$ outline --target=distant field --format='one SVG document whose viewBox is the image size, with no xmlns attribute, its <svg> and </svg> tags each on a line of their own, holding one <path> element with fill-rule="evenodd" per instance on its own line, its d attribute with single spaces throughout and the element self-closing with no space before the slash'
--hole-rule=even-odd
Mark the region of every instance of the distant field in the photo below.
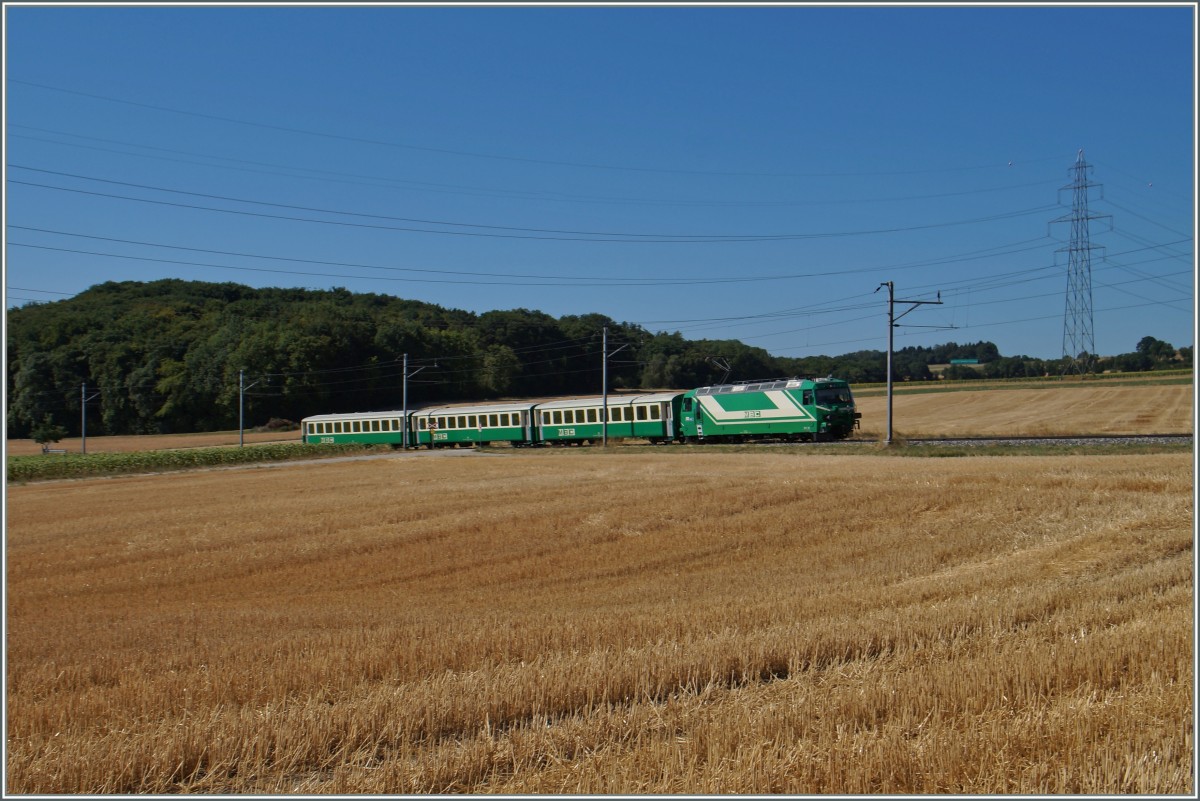
<svg viewBox="0 0 1200 801">
<path fill-rule="evenodd" d="M 1193 475 L 1191 454 L 943 458 L 816 455 L 778 449 L 722 453 L 633 449 L 508 451 L 446 459 L 413 454 L 381 460 L 11 486 L 7 492 L 7 794 L 181 793 L 830 794 L 1193 794 Z"/>
<path fill-rule="evenodd" d="M 1133 385 L 1102 382 L 1082 385 L 1077 382 L 1016 388 L 1003 384 L 977 384 L 954 391 L 913 392 L 911 385 L 898 388 L 893 399 L 893 434 L 900 437 L 1077 435 L 1082 434 L 1146 434 L 1193 433 L 1193 389 L 1191 384 L 1138 383 Z M 238 431 L 214 433 L 146 436 L 88 437 L 88 453 L 238 445 Z M 863 417 L 857 439 L 882 440 L 886 432 L 886 396 L 876 387 L 856 399 Z M 298 441 L 300 431 L 276 433 L 245 433 L 245 443 Z M 40 453 L 40 446 L 30 440 L 9 440 L 8 455 L 31 455 Z M 79 453 L 80 439 L 71 437 L 54 446 Z"/>
<path fill-rule="evenodd" d="M 239 445 L 239 432 L 235 431 L 189 434 L 87 437 L 87 453 L 124 453 L 144 450 L 228 446 Z M 295 441 L 300 441 L 300 431 L 288 432 L 246 432 L 243 439 L 246 444 Z M 41 446 L 31 440 L 8 440 L 8 455 L 36 455 L 41 453 Z M 82 444 L 80 437 L 65 439 L 51 447 L 65 449 L 73 453 L 80 453 Z"/>
<path fill-rule="evenodd" d="M 1094 385 L 1067 384 L 1035 388 L 1002 388 L 926 393 L 897 392 L 893 398 L 893 427 L 895 436 L 918 437 L 963 436 L 1063 436 L 1093 434 L 1148 434 L 1193 433 L 1193 387 L 1189 384 L 1109 385 L 1098 382 Z M 856 399 L 862 417 L 860 437 L 880 440 L 886 431 L 886 395 L 876 394 Z"/>
</svg>

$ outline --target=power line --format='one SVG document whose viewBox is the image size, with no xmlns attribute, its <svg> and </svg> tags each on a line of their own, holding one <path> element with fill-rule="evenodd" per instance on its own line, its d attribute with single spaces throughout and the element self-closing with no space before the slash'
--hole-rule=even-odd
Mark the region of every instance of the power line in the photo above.
<svg viewBox="0 0 1200 801">
<path fill-rule="evenodd" d="M 135 153 L 9 133 L 9 139 L 24 139 L 59 145 L 212 168 L 218 168 L 255 174 L 304 179 L 388 189 L 488 197 L 515 198 L 534 201 L 591 204 L 643 205 L 694 208 L 782 208 L 802 206 L 822 206 L 867 203 L 891 203 L 967 196 L 1047 186 L 1055 181 L 1040 181 L 939 193 L 916 195 L 838 199 L 825 198 L 798 200 L 710 200 L 572 195 L 555 191 L 469 186 L 341 172 L 227 157 L 100 138 L 10 123 L 9 128 L 19 128 L 155 151 L 271 168 L 266 170 Z"/>
<path fill-rule="evenodd" d="M 9 184 L 140 203 L 252 217 L 345 227 L 454 236 L 529 240 L 667 244 L 714 244 L 819 239 L 899 233 L 992 222 L 1039 214 L 1057 207 L 1050 205 L 968 219 L 897 227 L 834 232 L 771 234 L 703 234 L 699 235 L 580 232 L 581 236 L 541 236 L 533 234 L 498 233 L 486 231 L 452 231 L 310 218 L 221 208 L 78 189 L 10 179 Z M 315 209 L 319 213 L 397 220 L 406 219 L 364 213 Z M 300 208 L 264 201 L 219 197 L 234 202 L 284 208 Z M 137 188 L 188 195 L 201 194 L 179 190 L 141 185 Z M 499 228 L 479 224 L 423 221 L 427 224 Z M 551 232 L 550 229 L 515 228 L 510 230 Z M 113 184 L 105 179 L 84 178 Z"/>
<path fill-rule="evenodd" d="M 898 175 L 912 175 L 992 169 L 1004 166 L 1000 161 L 981 165 L 941 168 L 934 170 L 805 173 L 690 170 L 552 160 L 423 146 L 295 128 L 188 110 L 112 97 L 7 77 L 9 83 L 168 113 L 269 130 L 340 141 L 417 151 L 500 161 L 628 172 L 737 177 L 836 177 Z M 1026 164 L 1054 160 L 1060 157 L 1021 160 Z"/>
</svg>

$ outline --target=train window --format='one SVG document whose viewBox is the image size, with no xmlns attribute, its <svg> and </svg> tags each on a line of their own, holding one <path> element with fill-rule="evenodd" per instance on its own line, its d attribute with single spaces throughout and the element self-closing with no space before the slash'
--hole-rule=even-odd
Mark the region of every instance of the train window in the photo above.
<svg viewBox="0 0 1200 801">
<path fill-rule="evenodd" d="M 334 433 L 342 433 L 342 424 L 340 421 L 332 423 Z"/>
<path fill-rule="evenodd" d="M 418 429 L 422 431 L 427 429 L 427 418 L 418 418 Z"/>
<path fill-rule="evenodd" d="M 551 424 L 551 415 L 549 411 L 544 411 L 542 414 L 542 420 L 543 424 L 547 425 Z"/>
<path fill-rule="evenodd" d="M 594 408 L 589 408 L 587 411 L 587 422 L 592 423 L 596 423 L 598 420 L 597 410 Z"/>
<path fill-rule="evenodd" d="M 824 386 L 816 389 L 816 398 L 818 403 L 825 405 L 835 403 L 848 403 L 852 402 L 852 397 L 848 387 L 828 386 Z"/>
<path fill-rule="evenodd" d="M 377 432 L 381 430 L 380 420 L 371 420 L 371 429 L 373 432 Z"/>
<path fill-rule="evenodd" d="M 479 426 L 478 419 L 477 415 L 470 415 L 468 418 L 468 427 L 472 428 L 476 428 Z"/>
<path fill-rule="evenodd" d="M 804 405 L 813 405 L 813 394 L 812 390 L 804 390 L 803 393 L 803 401 L 802 401 Z"/>
<path fill-rule="evenodd" d="M 643 421 L 648 419 L 648 411 L 646 406 L 640 405 L 636 407 L 636 420 Z"/>
<path fill-rule="evenodd" d="M 574 424 L 574 410 L 565 410 L 563 413 L 563 420 L 564 424 Z"/>
<path fill-rule="evenodd" d="M 649 407 L 650 417 L 653 420 L 657 420 L 661 419 L 661 410 L 659 404 L 655 404 Z"/>
<path fill-rule="evenodd" d="M 466 416 L 458 416 L 458 428 L 467 428 L 466 421 Z"/>
<path fill-rule="evenodd" d="M 489 427 L 499 427 L 499 416 L 495 414 L 489 414 L 488 417 L 488 423 Z"/>
<path fill-rule="evenodd" d="M 612 407 L 610 411 L 611 411 L 611 420 L 618 422 L 622 420 L 622 407 Z"/>
<path fill-rule="evenodd" d="M 552 412 L 553 422 L 556 425 L 562 425 L 562 411 L 556 410 Z"/>
</svg>

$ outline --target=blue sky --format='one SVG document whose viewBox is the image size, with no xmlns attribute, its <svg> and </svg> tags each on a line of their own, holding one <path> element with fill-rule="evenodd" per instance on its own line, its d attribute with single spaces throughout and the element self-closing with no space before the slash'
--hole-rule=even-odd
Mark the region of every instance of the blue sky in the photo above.
<svg viewBox="0 0 1200 801">
<path fill-rule="evenodd" d="M 896 346 L 991 340 L 1004 355 L 1062 356 L 1070 227 L 1072 169 L 1081 148 L 1089 165 L 1094 335 L 1098 354 L 1128 353 L 1147 334 L 1183 347 L 1194 341 L 1195 129 L 1195 7 L 404 7 L 61 7 L 5 5 L 6 305 L 62 299 L 103 281 L 175 278 L 386 293 L 475 312 L 526 307 L 555 315 L 595 313 L 692 338 L 735 338 L 785 357 L 886 348 L 886 281 L 894 281 L 897 299 L 943 299 L 906 316 Z"/>
</svg>

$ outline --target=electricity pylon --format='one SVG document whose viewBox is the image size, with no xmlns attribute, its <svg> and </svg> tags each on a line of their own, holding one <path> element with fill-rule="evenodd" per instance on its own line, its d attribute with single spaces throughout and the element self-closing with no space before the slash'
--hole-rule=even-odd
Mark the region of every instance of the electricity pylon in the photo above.
<svg viewBox="0 0 1200 801">
<path fill-rule="evenodd" d="M 1093 372 L 1096 360 L 1093 321 L 1091 265 L 1090 221 L 1110 216 L 1091 214 L 1088 206 L 1089 190 L 1101 186 L 1087 181 L 1091 166 L 1084 160 L 1084 151 L 1080 148 L 1075 164 L 1068 170 L 1072 178 L 1071 183 L 1061 188 L 1060 192 L 1071 190 L 1073 197 L 1071 213 L 1052 221 L 1056 223 L 1071 222 L 1070 245 L 1057 251 L 1068 253 L 1068 277 L 1063 339 L 1063 373 L 1074 372 L 1084 375 Z"/>
</svg>

